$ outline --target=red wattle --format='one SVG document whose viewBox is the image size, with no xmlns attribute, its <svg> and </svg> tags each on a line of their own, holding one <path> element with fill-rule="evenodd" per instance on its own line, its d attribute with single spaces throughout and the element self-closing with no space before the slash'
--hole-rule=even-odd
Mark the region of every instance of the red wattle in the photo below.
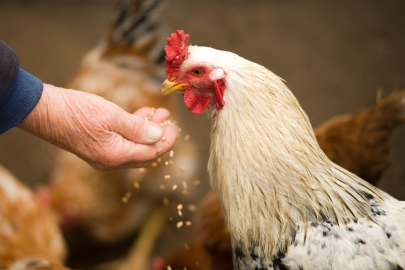
<svg viewBox="0 0 405 270">
<path fill-rule="evenodd" d="M 186 89 L 184 95 L 183 93 L 183 97 L 185 104 L 190 112 L 194 114 L 199 114 L 203 112 L 207 106 L 210 101 L 210 98 L 199 95 L 187 89 Z"/>
<path fill-rule="evenodd" d="M 225 87 L 226 87 L 224 79 L 220 79 L 215 81 L 214 80 L 215 92 L 216 99 L 215 97 L 216 105 L 217 109 L 220 110 L 224 107 L 225 103 L 225 102 L 223 99 L 223 95 Z"/>
</svg>

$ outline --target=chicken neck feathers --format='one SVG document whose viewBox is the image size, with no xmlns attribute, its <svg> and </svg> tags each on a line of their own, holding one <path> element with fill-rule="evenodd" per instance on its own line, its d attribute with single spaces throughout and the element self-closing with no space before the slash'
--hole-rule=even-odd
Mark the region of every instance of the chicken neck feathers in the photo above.
<svg viewBox="0 0 405 270">
<path fill-rule="evenodd" d="M 330 161 L 318 145 L 308 118 L 291 92 L 277 76 L 261 66 L 229 53 L 215 51 L 212 55 L 227 74 L 224 98 L 226 105 L 221 112 L 213 112 L 213 120 L 209 166 L 212 187 L 219 193 L 233 242 L 235 267 L 239 269 L 342 269 L 359 269 L 359 263 L 365 263 L 364 269 L 396 269 L 391 266 L 405 267 L 405 227 L 401 221 L 405 219 L 404 205 L 360 178 Z M 190 56 L 206 53 L 207 49 L 191 46 Z"/>
</svg>

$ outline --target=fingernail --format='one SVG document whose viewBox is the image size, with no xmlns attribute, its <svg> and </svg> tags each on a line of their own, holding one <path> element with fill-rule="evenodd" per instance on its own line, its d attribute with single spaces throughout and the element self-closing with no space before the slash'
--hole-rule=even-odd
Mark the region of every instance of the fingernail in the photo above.
<svg viewBox="0 0 405 270">
<path fill-rule="evenodd" d="M 163 131 L 158 125 L 150 124 L 148 128 L 148 138 L 151 140 L 157 140 L 161 138 L 163 134 Z"/>
</svg>

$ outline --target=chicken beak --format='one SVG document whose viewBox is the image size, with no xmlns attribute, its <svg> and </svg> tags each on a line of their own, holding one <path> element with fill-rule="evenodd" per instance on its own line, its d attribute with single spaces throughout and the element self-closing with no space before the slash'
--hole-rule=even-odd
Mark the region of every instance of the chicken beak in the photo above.
<svg viewBox="0 0 405 270">
<path fill-rule="evenodd" d="M 177 77 L 172 77 L 174 78 L 166 79 L 163 83 L 161 88 L 161 92 L 165 95 L 169 94 L 175 91 L 184 90 L 184 86 L 188 86 L 191 84 L 184 83 L 180 83 L 176 82 Z"/>
</svg>

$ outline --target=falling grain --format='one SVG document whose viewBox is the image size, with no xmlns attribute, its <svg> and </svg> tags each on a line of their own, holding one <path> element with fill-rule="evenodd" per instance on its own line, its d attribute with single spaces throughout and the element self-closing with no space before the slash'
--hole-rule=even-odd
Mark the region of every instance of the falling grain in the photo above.
<svg viewBox="0 0 405 270">
<path fill-rule="evenodd" d="M 169 199 L 166 197 L 164 197 L 163 200 L 163 204 L 166 206 L 170 205 L 169 204 Z"/>
<path fill-rule="evenodd" d="M 133 184 L 134 188 L 139 189 L 140 188 L 140 184 L 138 182 L 134 182 Z"/>
<path fill-rule="evenodd" d="M 162 142 L 166 140 L 166 136 L 163 136 L 161 140 Z"/>
<path fill-rule="evenodd" d="M 177 209 L 178 210 L 182 210 L 183 209 L 183 205 L 182 204 L 178 204 Z"/>
<path fill-rule="evenodd" d="M 189 247 L 185 242 L 184 244 L 185 248 L 188 249 L 189 249 Z"/>
<path fill-rule="evenodd" d="M 190 137 L 189 133 L 188 135 L 187 133 L 185 136 L 185 141 L 188 141 Z"/>
<path fill-rule="evenodd" d="M 177 189 L 177 185 L 175 185 L 177 184 L 173 185 L 172 190 L 176 190 Z"/>
<path fill-rule="evenodd" d="M 171 266 L 169 265 L 167 265 L 167 270 L 172 270 Z"/>
<path fill-rule="evenodd" d="M 123 196 L 121 200 L 123 203 L 127 203 L 129 200 L 132 194 L 131 192 L 127 192 L 124 197 Z"/>
<path fill-rule="evenodd" d="M 181 172 L 185 172 L 185 171 L 184 167 L 180 167 L 179 169 Z"/>
<path fill-rule="evenodd" d="M 145 172 L 145 168 L 141 168 L 138 170 L 140 173 L 144 173 Z"/>
<path fill-rule="evenodd" d="M 157 153 L 160 153 L 162 150 L 162 148 L 158 148 L 157 151 Z"/>
<path fill-rule="evenodd" d="M 185 224 L 187 225 L 185 226 L 191 226 L 191 222 L 189 221 L 188 220 Z"/>
<path fill-rule="evenodd" d="M 179 216 L 182 216 L 182 211 L 179 210 L 178 213 Z"/>
<path fill-rule="evenodd" d="M 171 156 L 169 157 L 173 157 L 174 156 L 174 152 L 175 151 L 171 150 L 169 155 Z"/>
<path fill-rule="evenodd" d="M 155 108 L 151 108 L 151 113 L 150 111 L 149 117 L 152 118 L 154 116 L 156 108 L 155 110 Z"/>
<path fill-rule="evenodd" d="M 197 205 L 191 204 L 188 206 L 188 210 L 192 212 L 196 211 L 197 207 L 195 206 Z"/>
<path fill-rule="evenodd" d="M 166 175 L 165 174 L 164 179 L 170 179 L 172 177 L 170 175 Z"/>
<path fill-rule="evenodd" d="M 183 222 L 181 221 L 179 221 L 176 226 L 178 227 L 176 228 L 181 228 L 183 226 Z"/>
<path fill-rule="evenodd" d="M 165 190 L 165 184 L 164 186 L 163 184 L 159 186 L 160 191 L 161 190 Z"/>
<path fill-rule="evenodd" d="M 189 194 L 187 190 L 182 190 L 182 194 L 185 196 L 189 196 L 187 195 Z"/>
<path fill-rule="evenodd" d="M 163 162 L 162 161 L 161 157 L 160 159 L 159 157 L 156 161 L 159 163 Z"/>
<path fill-rule="evenodd" d="M 196 186 L 200 185 L 200 180 L 195 180 L 194 179 L 193 184 Z"/>
<path fill-rule="evenodd" d="M 182 181 L 182 183 L 183 189 L 187 190 L 187 183 L 184 181 Z"/>
<path fill-rule="evenodd" d="M 167 160 L 165 163 L 166 166 L 170 164 L 169 163 Z"/>
<path fill-rule="evenodd" d="M 173 160 L 169 160 L 169 165 L 173 166 L 175 164 Z"/>
<path fill-rule="evenodd" d="M 150 165 L 153 167 L 157 167 L 159 165 L 155 162 L 154 162 Z"/>
</svg>

